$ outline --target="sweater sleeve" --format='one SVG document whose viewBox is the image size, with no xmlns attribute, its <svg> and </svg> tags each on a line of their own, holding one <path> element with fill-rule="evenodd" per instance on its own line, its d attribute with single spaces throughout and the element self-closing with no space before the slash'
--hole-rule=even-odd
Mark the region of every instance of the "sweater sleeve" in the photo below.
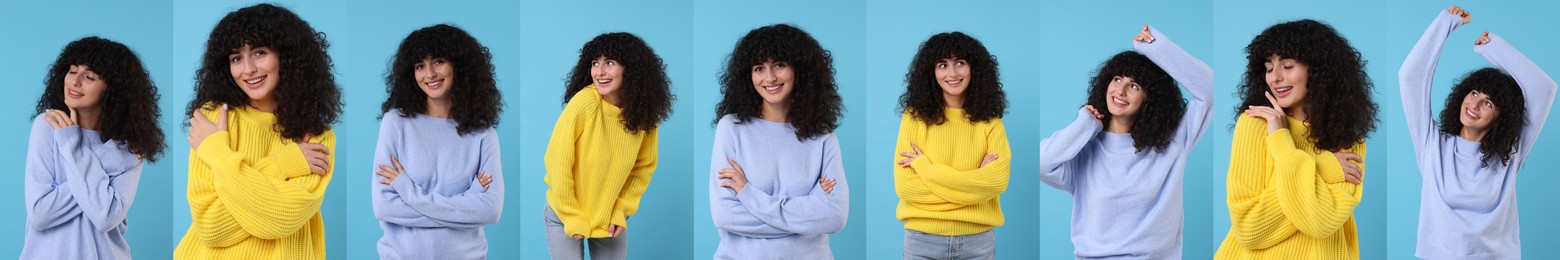
<svg viewBox="0 0 1560 260">
<path fill-rule="evenodd" d="M 1010 164 L 1012 156 L 1003 123 L 1000 119 L 992 119 L 990 127 L 986 129 L 986 146 L 989 150 L 981 153 L 994 153 L 1000 155 L 997 159 L 983 167 L 966 171 L 961 171 L 947 165 L 934 163 L 928 158 L 922 158 L 912 161 L 911 167 L 932 192 L 947 201 L 962 205 L 971 205 L 988 202 L 998 197 L 1007 188 L 1010 175 Z"/>
<path fill-rule="evenodd" d="M 1319 168 L 1337 167 L 1337 159 L 1317 160 L 1322 155 L 1331 156 L 1331 153 L 1311 154 L 1296 148 L 1288 128 L 1266 133 L 1266 121 L 1244 116 L 1238 119 L 1232 146 L 1228 183 L 1228 201 L 1237 242 L 1250 249 L 1264 249 L 1276 245 L 1297 232 L 1317 238 L 1325 238 L 1335 234 L 1352 215 L 1353 207 L 1359 203 L 1362 193 L 1359 185 L 1345 182 L 1329 183 L 1318 173 Z M 1363 158 L 1363 145 L 1359 145 L 1357 150 Z M 1266 168 L 1270 161 L 1273 168 Z"/>
<path fill-rule="evenodd" d="M 1512 157 L 1514 161 L 1524 160 L 1534 145 L 1548 117 L 1556 94 L 1557 86 L 1556 82 L 1539 67 L 1497 34 L 1490 32 L 1489 37 L 1491 41 L 1483 45 L 1474 46 L 1475 52 L 1480 54 L 1497 67 L 1513 77 L 1522 89 L 1525 101 L 1526 119 L 1528 124 L 1522 131 L 1516 151 Z M 1523 162 L 1513 162 L 1518 166 Z"/>
<path fill-rule="evenodd" d="M 224 247 L 233 245 L 251 236 L 262 239 L 276 239 L 293 235 L 317 214 L 333 172 L 330 168 L 325 175 L 309 173 L 308 162 L 295 142 L 284 140 L 273 140 L 268 156 L 255 161 L 245 160 L 243 153 L 233 150 L 228 131 L 219 131 L 206 138 L 195 152 L 191 153 L 191 174 L 188 197 L 192 210 L 193 224 L 201 241 L 210 247 Z M 313 137 L 311 141 L 321 144 L 333 152 L 337 151 L 334 132 L 327 130 L 324 134 Z M 327 157 L 330 165 L 334 166 L 334 152 Z M 208 111 L 201 111 L 209 118 L 215 117 Z M 246 142 L 263 142 L 266 140 L 249 140 Z"/>
<path fill-rule="evenodd" d="M 577 162 L 577 151 L 576 147 L 581 131 L 579 123 L 586 116 L 585 102 L 581 102 L 582 95 L 576 95 L 573 101 L 566 105 L 555 125 L 548 144 L 544 160 L 546 171 L 544 179 L 547 185 L 546 197 L 548 203 L 563 224 L 566 235 L 590 235 L 590 227 L 582 221 L 583 209 L 581 209 L 576 195 L 575 173 L 574 169 Z"/>
<path fill-rule="evenodd" d="M 740 201 L 733 189 L 719 186 L 726 180 L 719 177 L 719 170 L 731 167 L 727 160 L 733 156 L 741 153 L 740 145 L 731 128 L 735 126 L 731 118 L 723 118 L 718 124 L 715 130 L 713 145 L 709 167 L 709 181 L 708 188 L 712 220 L 716 227 L 724 231 L 752 238 L 777 238 L 791 235 L 796 233 L 777 228 L 766 223 L 749 212 L 749 208 Z"/>
<path fill-rule="evenodd" d="M 837 138 L 831 133 L 824 142 L 825 149 L 822 168 L 815 174 L 838 180 L 832 193 L 826 192 L 815 180 L 808 195 L 792 197 L 768 194 L 760 189 L 746 189 L 737 195 L 742 204 L 754 216 L 766 223 L 777 228 L 799 234 L 809 235 L 816 234 L 831 234 L 839 231 L 845 226 L 848 212 L 849 194 L 848 184 L 845 177 Z M 816 173 L 804 173 L 810 175 Z"/>
<path fill-rule="evenodd" d="M 909 205 L 919 208 L 934 211 L 943 211 L 955 209 L 966 206 L 946 200 L 934 193 L 929 185 L 924 182 L 916 171 L 909 167 L 900 166 L 896 161 L 908 158 L 900 155 L 898 152 L 913 151 L 911 143 L 920 133 L 917 132 L 919 122 L 907 113 L 902 116 L 894 154 L 895 163 L 893 166 L 895 179 L 894 184 L 896 193 L 901 201 Z"/>
<path fill-rule="evenodd" d="M 1135 48 L 1146 56 L 1158 66 L 1169 74 L 1184 88 L 1192 95 L 1186 111 L 1177 129 L 1177 140 L 1189 148 L 1195 145 L 1205 133 L 1211 122 L 1211 105 L 1213 101 L 1213 81 L 1214 71 L 1207 64 L 1188 53 L 1169 38 L 1155 28 L 1150 28 L 1150 32 L 1156 40 L 1152 43 L 1134 42 Z"/>
<path fill-rule="evenodd" d="M 498 222 L 502 209 L 504 188 L 499 146 L 496 133 L 490 130 L 486 132 L 481 144 L 482 154 L 480 170 L 493 177 L 493 181 L 488 189 L 484 189 L 476 178 L 478 172 L 458 173 L 471 176 L 467 190 L 454 196 L 444 196 L 414 185 L 411 178 L 396 178 L 391 184 L 407 205 L 444 226 L 457 229 L 475 229 Z"/>
<path fill-rule="evenodd" d="M 1089 111 L 1085 108 L 1080 108 L 1074 121 L 1066 127 L 1053 133 L 1040 143 L 1040 159 L 1041 179 L 1045 184 L 1070 193 L 1074 190 L 1071 173 L 1072 162 L 1083 149 L 1103 128 L 1103 124 Z"/>
<path fill-rule="evenodd" d="M 1438 148 L 1432 146 L 1437 146 L 1441 137 L 1433 117 L 1431 96 L 1433 78 L 1442 49 L 1451 32 L 1461 26 L 1461 18 L 1442 9 L 1424 32 L 1408 55 L 1398 74 L 1402 101 L 1410 137 L 1417 160 L 1421 166 L 1434 164 L 1426 161 L 1435 158 L 1439 153 Z M 1424 174 L 1431 173 L 1430 169 L 1421 168 L 1420 172 Z"/>
<path fill-rule="evenodd" d="M 613 212 L 609 220 L 612 224 L 627 228 L 626 218 L 636 213 L 643 195 L 647 189 L 658 162 L 658 130 L 652 130 L 643 133 L 644 136 L 637 157 L 626 181 L 613 206 Z"/>
<path fill-rule="evenodd" d="M 69 186 L 55 180 L 62 176 L 56 176 L 58 162 L 54 137 L 52 126 L 40 116 L 35 119 L 31 129 L 25 171 L 27 176 L 24 185 L 24 190 L 27 206 L 26 210 L 29 227 L 35 230 L 45 230 L 68 222 L 76 216 L 82 214 L 82 209 L 74 202 Z"/>
<path fill-rule="evenodd" d="M 379 182 L 385 177 L 374 174 L 371 178 L 371 196 L 373 209 L 377 219 L 402 226 L 427 228 L 444 227 L 442 224 L 424 215 L 405 203 L 397 190 L 388 185 Z M 401 147 L 398 125 L 401 116 L 387 113 L 382 119 L 375 151 L 373 168 L 370 172 L 379 170 L 380 165 L 394 167 L 389 158 L 396 155 L 399 160 L 398 152 Z"/>
<path fill-rule="evenodd" d="M 107 232 L 120 226 L 124 221 L 136 194 L 142 165 L 130 152 L 112 143 L 106 144 L 100 148 L 107 156 L 99 156 L 98 152 L 82 144 L 82 142 L 101 142 L 101 140 L 84 140 L 80 133 L 81 129 L 75 126 L 54 130 L 59 157 L 59 172 L 67 176 L 65 184 L 70 186 L 70 192 L 85 219 L 92 223 L 97 232 Z M 130 157 L 134 162 L 134 166 L 114 171 L 108 171 L 105 166 L 125 164 L 124 157 Z"/>
</svg>

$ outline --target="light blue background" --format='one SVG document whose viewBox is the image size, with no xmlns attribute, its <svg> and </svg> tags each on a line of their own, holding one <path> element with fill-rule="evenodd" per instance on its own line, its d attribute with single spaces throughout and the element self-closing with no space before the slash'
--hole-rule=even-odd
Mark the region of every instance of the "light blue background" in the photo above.
<svg viewBox="0 0 1560 260">
<path fill-rule="evenodd" d="M 937 33 L 959 30 L 979 40 L 997 59 L 1009 106 L 1003 118 L 1012 154 L 1003 154 L 1013 161 L 1008 189 L 1000 197 L 1006 224 L 996 228 L 996 255 L 1001 259 L 1036 259 L 1039 252 L 1036 245 L 1041 243 L 1038 222 L 1041 217 L 1039 193 L 1043 186 L 1038 179 L 1038 147 L 1041 115 L 1036 98 L 1057 88 L 1044 84 L 1040 73 L 1045 59 L 1042 54 L 1047 47 L 1071 45 L 1039 32 L 1042 5 L 1030 2 L 1010 1 L 992 3 L 974 2 L 957 5 L 935 1 L 886 1 L 872 0 L 866 13 L 868 42 L 866 71 L 868 84 L 862 86 L 868 96 L 854 111 L 856 116 L 865 118 L 868 130 L 866 152 L 867 172 L 870 179 L 866 190 L 868 231 L 868 259 L 891 259 L 901 257 L 903 250 L 904 224 L 895 218 L 898 197 L 894 191 L 893 164 L 899 124 L 898 98 L 905 90 L 905 76 L 921 43 Z M 967 13 L 976 10 L 981 11 L 977 16 Z"/>
<path fill-rule="evenodd" d="M 505 160 L 511 169 L 519 169 L 520 175 L 512 175 L 513 187 L 520 187 L 521 191 L 511 191 L 504 222 L 519 223 L 519 248 L 526 259 L 547 259 L 542 220 L 546 186 L 542 179 L 545 172 L 543 161 L 546 146 L 562 105 L 565 77 L 573 67 L 584 44 L 601 33 L 624 31 L 633 33 L 646 41 L 663 60 L 671 79 L 673 92 L 678 96 L 671 119 L 659 125 L 659 164 L 637 214 L 630 218 L 627 232 L 630 258 L 691 259 L 692 217 L 701 214 L 692 208 L 687 198 L 703 191 L 690 185 L 689 178 L 701 175 L 691 169 L 691 130 L 700 121 L 692 119 L 702 111 L 691 108 L 697 80 L 690 72 L 692 68 L 691 2 L 676 2 L 607 1 L 603 2 L 525 1 L 518 12 L 522 42 L 518 46 L 522 60 L 518 72 L 520 77 L 505 89 L 511 108 L 519 108 L 520 120 L 508 121 L 510 125 L 519 123 L 519 135 L 502 135 L 507 144 L 519 144 L 518 153 L 506 153 Z M 516 246 L 514 241 L 494 242 L 494 246 Z M 516 48 L 515 44 L 493 48 Z M 517 110 L 510 110 L 507 115 L 515 115 Z"/>
<path fill-rule="evenodd" d="M 1086 102 L 1089 79 L 1093 77 L 1102 63 L 1118 52 L 1134 49 L 1131 40 L 1145 24 L 1153 26 L 1189 53 L 1214 67 L 1216 76 L 1224 76 L 1234 72 L 1212 64 L 1214 56 L 1211 3 L 1207 1 L 1179 2 L 1153 1 L 1136 1 L 1128 4 L 1104 5 L 1095 2 L 1067 1 L 1050 8 L 1058 11 L 1046 11 L 1046 22 L 1041 23 L 1031 48 L 1040 50 L 1043 62 L 1036 71 L 1043 94 L 1026 96 L 1038 105 L 1039 127 L 1023 130 L 1044 139 L 1073 121 L 1078 110 Z M 1213 197 L 1223 197 L 1222 183 L 1214 184 L 1211 177 L 1225 174 L 1227 158 L 1212 156 L 1211 152 L 1217 150 L 1227 151 L 1227 146 L 1210 145 L 1209 140 L 1220 139 L 1227 143 L 1230 136 L 1226 133 L 1221 137 L 1214 133 L 1229 131 L 1225 124 L 1216 122 L 1229 116 L 1225 105 L 1234 102 L 1226 90 L 1213 94 L 1215 120 L 1206 136 L 1190 152 L 1184 173 L 1183 188 L 1184 213 L 1183 256 L 1187 259 L 1210 259 L 1223 237 L 1212 238 L 1213 234 L 1223 234 L 1223 230 L 1212 232 L 1212 215 L 1228 215 L 1223 204 L 1214 204 Z M 1035 187 L 1040 189 L 1040 256 L 1044 258 L 1065 259 L 1072 258 L 1074 251 L 1070 238 L 1072 197 L 1069 193 L 1041 184 Z M 1028 167 L 1037 167 L 1037 155 L 1024 158 Z M 1014 174 L 1038 175 L 1037 169 Z M 1023 147 L 1036 147 L 1038 142 L 1022 143 Z M 1183 98 L 1190 99 L 1191 95 L 1183 90 Z M 1015 131 L 1010 127 L 1010 135 Z"/>
<path fill-rule="evenodd" d="M 0 62 L 0 78 L 11 80 L 7 95 L 0 95 L 0 132 L 10 137 L 0 149 L 0 165 L 6 165 L 8 174 L 0 189 L 4 190 L 5 214 L 0 214 L 0 229 L 0 257 L 14 257 L 21 253 L 26 220 L 23 182 L 28 137 L 37 100 L 42 94 L 47 71 L 67 43 L 83 37 L 99 36 L 124 44 L 136 52 L 154 82 L 164 94 L 161 100 L 164 114 L 177 114 L 167 105 L 180 102 L 182 98 L 165 94 L 171 88 L 181 88 L 170 80 L 171 3 L 166 1 L 113 2 L 92 1 L 17 1 L 5 3 L 0 9 L 0 32 L 5 38 L 0 44 L 0 49 L 7 52 L 6 62 Z M 175 155 L 173 151 L 188 150 L 181 133 L 166 120 L 163 125 L 168 147 L 159 162 L 144 165 L 135 200 L 132 204 L 128 217 L 130 226 L 126 236 L 133 257 L 144 259 L 169 259 L 174 246 L 168 215 L 172 193 L 182 194 L 183 185 L 170 183 L 175 174 L 170 165 L 185 164 L 184 155 Z"/>
<path fill-rule="evenodd" d="M 849 218 L 844 230 L 830 236 L 830 245 L 835 257 L 841 259 L 862 259 L 866 251 L 879 251 L 863 247 L 867 222 L 871 217 L 868 208 L 870 189 L 887 175 L 863 174 L 864 165 L 871 165 L 863 154 L 866 123 L 873 108 L 865 101 L 883 97 L 875 95 L 869 98 L 863 90 L 871 87 L 864 80 L 865 56 L 863 6 L 859 1 L 812 1 L 788 2 L 782 5 L 736 1 L 699 0 L 694 3 L 693 46 L 700 51 L 694 54 L 693 77 L 683 85 L 689 95 L 678 105 L 694 118 L 688 123 L 694 133 L 692 163 L 694 170 L 682 180 L 694 187 L 690 201 L 694 205 L 693 246 L 696 258 L 711 258 L 718 244 L 718 233 L 711 219 L 707 188 L 714 130 L 715 106 L 721 98 L 718 76 L 724 69 L 725 62 L 737 41 L 752 29 L 778 23 L 789 23 L 806 31 L 833 55 L 837 83 L 846 111 L 835 134 L 839 141 L 847 179 L 852 191 Z M 895 239 L 887 236 L 879 236 L 873 241 Z"/>
</svg>

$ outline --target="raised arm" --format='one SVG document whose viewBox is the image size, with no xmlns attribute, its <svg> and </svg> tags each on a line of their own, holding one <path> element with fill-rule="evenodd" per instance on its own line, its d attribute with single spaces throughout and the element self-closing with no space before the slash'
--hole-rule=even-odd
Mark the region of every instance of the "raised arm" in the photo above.
<svg viewBox="0 0 1560 260">
<path fill-rule="evenodd" d="M 1041 180 L 1048 185 L 1072 194 L 1073 190 L 1070 168 L 1071 163 L 1086 145 L 1103 129 L 1103 125 L 1089 108 L 1080 108 L 1074 121 L 1066 127 L 1053 133 L 1040 143 L 1040 150 Z"/>
<path fill-rule="evenodd" d="M 1150 42 L 1134 41 L 1134 48 L 1146 56 L 1158 66 L 1164 70 L 1191 94 L 1187 109 L 1177 129 L 1177 138 L 1189 148 L 1195 145 L 1205 133 L 1211 122 L 1210 114 L 1212 109 L 1213 97 L 1213 79 L 1214 73 L 1210 66 L 1188 53 L 1173 41 L 1155 28 L 1144 26 L 1152 36 Z"/>
<path fill-rule="evenodd" d="M 1433 78 L 1442 49 L 1451 32 L 1462 25 L 1462 18 L 1446 10 L 1442 10 L 1429 25 L 1407 57 L 1398 74 L 1402 101 L 1410 135 L 1417 159 L 1423 164 L 1426 156 L 1434 156 L 1439 151 L 1427 151 L 1428 146 L 1437 143 L 1440 135 L 1434 120 L 1431 97 Z"/>
<path fill-rule="evenodd" d="M 1512 158 L 1516 160 L 1524 160 L 1536 141 L 1538 136 L 1547 120 L 1556 92 L 1557 87 L 1556 82 L 1539 67 L 1497 34 L 1488 33 L 1489 43 L 1474 46 L 1474 50 L 1500 69 L 1513 77 L 1521 87 L 1526 102 L 1525 106 L 1528 124 L 1522 131 L 1516 153 Z"/>
</svg>

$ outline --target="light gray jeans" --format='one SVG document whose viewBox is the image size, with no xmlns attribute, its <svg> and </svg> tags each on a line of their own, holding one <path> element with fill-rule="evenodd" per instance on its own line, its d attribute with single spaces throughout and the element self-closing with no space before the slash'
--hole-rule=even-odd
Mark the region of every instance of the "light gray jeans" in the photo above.
<svg viewBox="0 0 1560 260">
<path fill-rule="evenodd" d="M 995 258 L 995 238 L 992 230 L 974 234 L 957 236 L 945 236 L 925 233 L 907 229 L 905 233 L 903 259 L 965 260 L 970 259 L 990 260 Z"/>
<path fill-rule="evenodd" d="M 546 237 L 548 249 L 552 259 L 584 259 L 584 249 L 581 240 L 574 239 L 565 233 L 563 224 L 549 204 L 545 208 L 544 217 Z M 586 238 L 584 242 L 588 241 L 591 259 L 626 259 L 626 252 L 627 232 L 614 238 Z"/>
</svg>

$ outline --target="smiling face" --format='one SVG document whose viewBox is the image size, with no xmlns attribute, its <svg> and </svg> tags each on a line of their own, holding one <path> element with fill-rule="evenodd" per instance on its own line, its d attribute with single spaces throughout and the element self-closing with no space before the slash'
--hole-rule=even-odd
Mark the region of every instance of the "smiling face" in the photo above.
<svg viewBox="0 0 1560 260">
<path fill-rule="evenodd" d="M 454 81 L 454 66 L 443 58 L 437 58 L 427 57 L 414 65 L 413 71 L 419 87 L 430 99 L 445 99 L 449 89 Z"/>
<path fill-rule="evenodd" d="M 1134 78 L 1126 76 L 1114 76 L 1107 87 L 1105 100 L 1108 112 L 1114 117 L 1131 118 L 1138 113 L 1145 99 L 1146 94 L 1142 86 L 1135 81 Z"/>
<path fill-rule="evenodd" d="M 782 105 L 787 104 L 789 94 L 794 87 L 793 82 L 793 72 L 792 68 L 788 62 L 779 62 L 770 60 L 750 67 L 751 77 L 755 89 L 760 95 L 766 103 L 774 105 Z"/>
<path fill-rule="evenodd" d="M 100 76 L 85 65 L 71 65 L 63 78 L 63 88 L 66 106 L 73 109 L 92 109 L 96 108 L 101 104 L 102 96 L 106 91 L 107 85 Z"/>
<path fill-rule="evenodd" d="M 934 65 L 934 76 L 937 80 L 937 82 L 946 97 L 964 97 L 964 92 L 968 89 L 969 83 L 970 68 L 967 60 L 952 58 L 945 58 Z"/>
<path fill-rule="evenodd" d="M 591 62 L 591 69 L 590 74 L 597 88 L 598 93 L 604 96 L 610 96 L 615 95 L 622 84 L 622 79 L 624 68 L 618 61 L 604 57 L 597 58 Z"/>
<path fill-rule="evenodd" d="M 280 80 L 279 74 L 280 66 L 278 56 L 268 47 L 256 47 L 246 44 L 230 53 L 228 57 L 230 73 L 234 81 L 248 96 L 251 100 L 262 101 L 270 101 L 271 94 Z"/>
<path fill-rule="evenodd" d="M 1459 120 L 1465 128 L 1478 132 L 1486 131 L 1494 122 L 1497 118 L 1499 114 L 1498 108 L 1488 95 L 1478 90 L 1473 90 L 1466 95 L 1461 103 L 1461 111 Z"/>
<path fill-rule="evenodd" d="M 1263 64 L 1265 68 L 1265 79 L 1270 91 L 1278 101 L 1280 107 L 1289 108 L 1306 101 L 1308 90 L 1307 85 L 1309 73 L 1309 66 L 1297 60 L 1289 58 L 1282 58 L 1275 54 L 1270 56 Z"/>
</svg>

